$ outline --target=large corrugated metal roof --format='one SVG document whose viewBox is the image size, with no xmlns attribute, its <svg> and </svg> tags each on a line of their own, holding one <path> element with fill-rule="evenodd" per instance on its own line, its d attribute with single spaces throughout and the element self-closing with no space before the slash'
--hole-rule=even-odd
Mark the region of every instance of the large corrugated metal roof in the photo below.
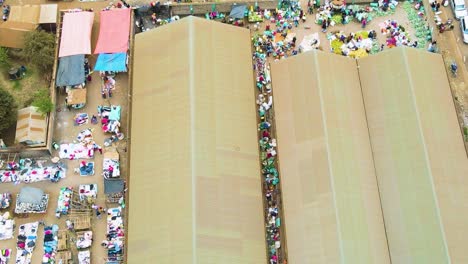
<svg viewBox="0 0 468 264">
<path fill-rule="evenodd" d="M 280 171 L 289 262 L 309 264 L 316 263 L 378 263 L 382 264 L 390 263 L 389 258 L 370 143 L 356 60 L 314 50 L 271 64 Z"/>
<path fill-rule="evenodd" d="M 468 214 L 464 213 L 468 205 L 468 165 L 442 56 L 411 48 L 395 48 L 356 61 L 317 51 L 307 53 L 272 64 L 273 87 L 275 95 L 275 111 L 289 259 L 292 263 L 387 263 L 389 258 L 395 263 L 468 263 L 468 256 L 463 247 L 468 241 Z M 389 250 L 388 257 L 384 253 L 386 244 Z M 387 242 L 382 232 L 385 227 Z"/>
<path fill-rule="evenodd" d="M 251 264 L 266 263 L 266 255 L 261 186 L 256 129 L 256 117 L 249 31 L 193 17 L 189 17 L 160 28 L 136 35 L 134 53 L 132 110 L 129 194 L 128 263 L 209 263 Z"/>
<path fill-rule="evenodd" d="M 462 245 L 468 244 L 468 177 L 468 164 L 453 102 L 443 60 L 441 55 L 410 48 L 398 48 L 359 60 L 361 81 L 377 175 L 382 199 L 382 204 L 392 262 L 397 263 L 468 263 L 468 255 Z"/>
</svg>

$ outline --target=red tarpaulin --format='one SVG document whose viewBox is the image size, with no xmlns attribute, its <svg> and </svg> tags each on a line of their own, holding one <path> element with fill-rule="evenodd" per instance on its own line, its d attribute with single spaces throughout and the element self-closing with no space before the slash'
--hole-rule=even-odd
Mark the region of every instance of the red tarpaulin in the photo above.
<svg viewBox="0 0 468 264">
<path fill-rule="evenodd" d="M 94 52 L 95 54 L 102 53 L 120 53 L 127 52 L 128 48 L 129 37 L 130 31 L 130 21 L 131 9 L 113 9 L 106 11 L 100 11 L 100 28 L 98 41 Z"/>
<path fill-rule="evenodd" d="M 59 57 L 83 54 L 91 54 L 91 33 L 94 17 L 94 12 L 72 12 L 70 13 L 65 13 L 63 18 L 63 22 L 60 45 L 59 53 Z"/>
</svg>

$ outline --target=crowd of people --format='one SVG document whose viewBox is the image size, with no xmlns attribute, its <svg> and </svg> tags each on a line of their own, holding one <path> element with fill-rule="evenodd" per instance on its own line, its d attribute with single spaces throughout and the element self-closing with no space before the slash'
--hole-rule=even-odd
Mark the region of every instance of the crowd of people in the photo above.
<svg viewBox="0 0 468 264">
<path fill-rule="evenodd" d="M 282 1 L 280 3 L 281 9 L 275 10 L 272 13 L 268 12 L 268 18 L 269 24 L 266 24 L 265 29 L 262 34 L 256 34 L 252 39 L 255 50 L 254 59 L 264 57 L 265 61 L 267 57 L 271 57 L 277 60 L 298 54 L 298 48 L 296 44 L 297 40 L 294 34 L 291 38 L 289 34 L 293 27 L 297 27 L 300 21 L 304 22 L 306 21 L 304 13 L 297 1 Z M 260 83 L 266 76 L 259 76 Z M 260 84 L 257 80 L 257 86 L 260 90 Z M 272 28 L 272 24 L 275 25 L 275 29 Z"/>
<path fill-rule="evenodd" d="M 409 34 L 408 33 L 404 27 L 396 21 L 394 20 L 388 20 L 383 22 L 381 26 L 381 33 L 385 35 L 388 35 L 386 42 L 386 43 L 389 48 L 393 47 L 404 46 L 417 47 L 418 45 L 418 41 L 416 40 L 412 41 Z"/>
<path fill-rule="evenodd" d="M 288 31 L 297 26 L 300 21 L 305 21 L 303 12 L 298 2 L 294 1 L 280 1 L 280 9 L 273 12 L 269 18 L 269 22 L 276 25 L 276 29 L 272 29 L 270 24 L 266 25 L 265 31 L 261 34 L 257 34 L 251 39 L 255 49 L 253 56 L 253 68 L 255 72 L 256 84 L 258 91 L 256 100 L 259 120 L 258 128 L 259 134 L 259 143 L 262 166 L 263 188 L 267 207 L 265 208 L 266 236 L 270 264 L 276 264 L 283 263 L 285 257 L 283 254 L 281 242 L 282 238 L 281 227 L 281 204 L 279 184 L 280 182 L 280 176 L 277 167 L 277 160 L 276 141 L 272 125 L 274 121 L 272 113 L 273 101 L 270 72 L 268 61 L 268 56 L 277 60 L 285 57 L 294 55 L 298 53 L 296 46 L 296 37 L 288 38 Z"/>
<path fill-rule="evenodd" d="M 330 40 L 332 51 L 336 54 L 340 54 L 344 56 L 348 56 L 354 58 L 361 58 L 366 56 L 377 51 L 374 49 L 380 50 L 376 41 L 377 33 L 373 30 L 369 31 L 361 31 L 347 35 L 341 31 L 334 34 L 330 36 Z"/>
</svg>

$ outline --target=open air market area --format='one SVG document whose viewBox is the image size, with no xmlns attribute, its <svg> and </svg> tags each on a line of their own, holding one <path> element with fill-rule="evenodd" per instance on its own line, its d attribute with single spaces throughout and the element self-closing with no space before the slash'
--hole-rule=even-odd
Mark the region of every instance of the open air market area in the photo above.
<svg viewBox="0 0 468 264">
<path fill-rule="evenodd" d="M 335 263 L 384 264 L 468 264 L 468 121 L 468 15 L 465 0 L 218 0 L 214 1 L 184 0 L 169 1 L 133 0 L 0 0 L 3 15 L 0 24 L 0 264 L 180 263 L 207 264 L 331 264 Z"/>
</svg>

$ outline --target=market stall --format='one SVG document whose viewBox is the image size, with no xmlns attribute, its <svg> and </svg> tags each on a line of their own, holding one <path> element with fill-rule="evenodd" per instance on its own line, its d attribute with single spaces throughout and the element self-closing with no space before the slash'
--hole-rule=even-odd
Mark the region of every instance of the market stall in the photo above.
<svg viewBox="0 0 468 264">
<path fill-rule="evenodd" d="M 30 183 L 34 182 L 45 181 L 47 180 L 53 182 L 57 182 L 61 179 L 66 177 L 66 172 L 64 168 L 58 165 L 53 165 L 55 166 L 51 166 L 40 168 L 34 168 L 22 170 L 20 175 L 19 176 L 19 181 L 26 183 Z"/>
<path fill-rule="evenodd" d="M 77 159 L 88 159 L 94 157 L 94 151 L 100 147 L 96 144 L 93 138 L 92 129 L 88 128 L 79 132 L 76 139 L 78 143 L 62 144 L 60 146 L 59 157 L 62 159 L 68 159 L 72 160 Z"/>
<path fill-rule="evenodd" d="M 59 165 L 51 165 L 53 166 L 39 167 L 31 167 L 27 168 L 21 167 L 21 169 L 16 171 L 10 170 L 0 170 L 0 183 L 14 182 L 17 183 L 23 182 L 24 183 L 30 183 L 49 180 L 47 181 L 56 182 L 66 177 L 66 169 Z"/>
<path fill-rule="evenodd" d="M 11 170 L 0 170 L 0 183 L 17 182 L 19 177 L 19 171 Z"/>
<path fill-rule="evenodd" d="M 74 124 L 77 126 L 84 125 L 89 123 L 89 115 L 86 113 L 77 113 L 74 117 Z"/>
<path fill-rule="evenodd" d="M 58 203 L 56 211 L 56 215 L 58 218 L 62 215 L 67 215 L 69 211 L 73 194 L 73 188 L 71 187 L 64 187 L 60 189 L 60 192 L 58 198 Z"/>
<path fill-rule="evenodd" d="M 299 46 L 299 52 L 306 52 L 311 50 L 318 49 L 320 46 L 320 41 L 318 33 L 313 33 L 315 34 L 305 35 Z"/>
<path fill-rule="evenodd" d="M 77 249 L 86 249 L 91 247 L 93 240 L 93 232 L 91 231 L 82 231 L 76 233 L 77 237 L 76 241 L 76 245 Z"/>
<path fill-rule="evenodd" d="M 16 260 L 16 264 L 31 264 L 32 253 L 36 245 L 37 233 L 39 225 L 37 221 L 32 223 L 28 223 L 20 226 L 18 232 L 17 251 Z"/>
<path fill-rule="evenodd" d="M 0 240 L 7 240 L 13 238 L 15 222 L 15 220 L 11 217 L 9 212 L 6 212 L 1 215 L 0 216 Z"/>
<path fill-rule="evenodd" d="M 117 178 L 120 177 L 120 169 L 119 154 L 115 149 L 113 150 L 107 151 L 104 153 L 103 162 L 103 175 L 105 179 L 113 178 Z"/>
<path fill-rule="evenodd" d="M 79 109 L 83 108 L 86 104 L 87 89 L 82 85 L 78 85 L 80 86 L 72 86 L 74 87 L 68 86 L 66 88 L 66 94 L 67 92 L 66 102 L 67 106 L 69 106 L 75 109 Z"/>
<path fill-rule="evenodd" d="M 61 27 L 61 31 L 59 51 L 59 57 L 71 56 L 81 54 L 91 54 L 91 36 L 94 17 L 94 12 L 83 11 L 75 9 L 64 13 Z"/>
<path fill-rule="evenodd" d="M 85 54 L 77 54 L 79 55 L 66 56 L 59 58 L 58 66 L 57 70 L 56 79 L 56 87 L 67 86 L 74 86 L 84 84 L 86 76 L 85 71 Z"/>
<path fill-rule="evenodd" d="M 0 193 L 0 209 L 5 209 L 9 207 L 11 203 L 12 199 L 12 198 L 11 194 L 7 192 L 8 193 Z"/>
<path fill-rule="evenodd" d="M 95 64 L 94 71 L 105 71 L 122 72 L 126 72 L 127 70 L 127 65 L 128 59 L 126 51 L 121 53 L 103 53 L 99 54 Z"/>
<path fill-rule="evenodd" d="M 127 52 L 129 44 L 129 40 L 131 23 L 131 9 L 125 8 L 116 8 L 108 10 L 104 10 L 100 12 L 100 22 L 99 35 L 94 54 L 102 53 L 116 53 Z"/>
<path fill-rule="evenodd" d="M 69 144 L 61 144 L 60 147 L 59 157 L 62 159 L 68 159 L 72 160 L 77 159 L 88 159 L 93 157 L 94 156 L 94 152 L 93 147 L 87 144 L 77 144 L 71 143 Z"/>
<path fill-rule="evenodd" d="M 84 201 L 88 203 L 88 204 L 92 204 L 97 197 L 98 188 L 97 184 L 84 184 L 79 186 L 79 196 L 81 201 Z"/>
<path fill-rule="evenodd" d="M 120 199 L 124 197 L 125 182 L 123 180 L 119 179 L 105 179 L 104 182 L 104 192 L 106 196 L 106 202 L 111 203 L 118 203 Z"/>
<path fill-rule="evenodd" d="M 95 174 L 94 166 L 94 162 L 90 162 L 82 161 L 81 160 L 79 169 L 80 171 L 80 176 L 91 176 Z"/>
<path fill-rule="evenodd" d="M 53 225 L 51 226 L 45 226 L 44 229 L 44 255 L 42 260 L 42 264 L 51 264 L 56 263 L 56 256 L 58 245 L 58 225 Z"/>
<path fill-rule="evenodd" d="M 386 42 L 387 47 L 390 48 L 402 46 L 418 47 L 418 43 L 417 40 L 413 40 L 408 31 L 400 24 L 395 20 L 387 20 L 379 24 L 380 29 L 381 33 L 387 37 Z"/>
<path fill-rule="evenodd" d="M 376 40 L 376 31 L 360 31 L 355 33 L 351 33 L 347 35 L 342 32 L 337 32 L 333 34 L 326 36 L 329 38 L 331 47 L 333 52 L 340 55 L 347 56 L 354 58 L 360 58 L 368 56 L 370 54 L 375 53 L 379 51 L 379 46 Z"/>
<path fill-rule="evenodd" d="M 116 105 L 113 105 L 109 106 L 98 106 L 98 114 L 101 118 L 102 128 L 103 132 L 108 133 L 112 133 L 117 134 L 121 131 L 120 130 L 121 106 Z"/>
<path fill-rule="evenodd" d="M 30 213 L 45 213 L 47 209 L 49 199 L 49 195 L 42 190 L 37 188 L 29 187 L 23 187 L 20 192 L 17 196 L 16 202 L 15 213 L 19 214 Z"/>
<path fill-rule="evenodd" d="M 81 264 L 91 264 L 91 252 L 88 250 L 84 251 L 79 251 L 78 254 L 78 263 Z"/>
<path fill-rule="evenodd" d="M 119 261 L 123 261 L 123 251 L 125 238 L 124 237 L 124 224 L 122 214 L 122 207 L 117 207 L 115 208 L 111 208 L 107 210 L 107 240 L 103 242 L 103 246 L 104 246 L 108 249 L 107 260 L 109 262 L 115 262 L 119 263 Z"/>
<path fill-rule="evenodd" d="M 0 252 L 0 264 L 8 264 L 10 258 L 12 253 L 12 250 L 10 249 L 1 249 Z"/>
</svg>

